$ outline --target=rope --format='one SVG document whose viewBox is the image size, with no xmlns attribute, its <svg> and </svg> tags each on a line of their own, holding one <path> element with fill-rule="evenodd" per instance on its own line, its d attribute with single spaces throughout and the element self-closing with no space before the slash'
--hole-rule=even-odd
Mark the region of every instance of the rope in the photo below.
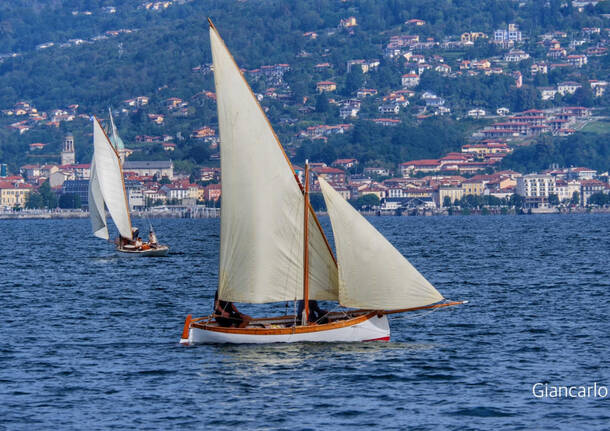
<svg viewBox="0 0 610 431">
<path fill-rule="evenodd" d="M 394 317 L 393 320 L 404 319 L 415 319 L 423 317 L 433 313 L 439 310 L 441 308 L 433 308 L 435 309 L 430 309 L 430 310 L 420 314 L 417 314 L 410 316 L 407 314 L 398 317 Z"/>
</svg>

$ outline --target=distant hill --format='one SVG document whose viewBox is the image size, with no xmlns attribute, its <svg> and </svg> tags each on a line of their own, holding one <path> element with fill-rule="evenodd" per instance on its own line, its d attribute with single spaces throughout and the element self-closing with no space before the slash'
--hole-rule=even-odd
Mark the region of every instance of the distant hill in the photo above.
<svg viewBox="0 0 610 431">
<path fill-rule="evenodd" d="M 477 122 L 436 119 L 414 122 L 415 111 L 408 107 L 400 116 L 402 126 L 391 129 L 362 122 L 378 114 L 376 105 L 364 106 L 360 121 L 339 119 L 338 108 L 331 99 L 353 98 L 360 84 L 379 89 L 379 98 L 389 90 L 401 88 L 400 76 L 409 70 L 401 61 L 388 61 L 382 53 L 391 35 L 407 33 L 442 41 L 472 30 L 492 34 L 494 29 L 516 21 L 528 38 L 549 30 L 575 31 L 585 26 L 604 26 L 598 11 L 589 8 L 580 14 L 570 6 L 558 9 L 559 1 L 532 0 L 519 3 L 509 0 L 456 1 L 439 4 L 438 0 L 349 1 L 323 0 L 277 1 L 195 1 L 177 0 L 166 2 L 91 0 L 20 0 L 0 3 L 0 109 L 12 108 L 17 101 L 27 101 L 43 112 L 78 103 L 80 113 L 106 116 L 107 106 L 116 107 L 118 127 L 129 147 L 139 135 L 170 135 L 178 141 L 173 157 L 186 162 L 185 167 L 200 162 L 201 143 L 190 138 L 194 129 L 216 125 L 215 103 L 211 99 L 197 97 L 203 91 L 214 91 L 212 74 L 199 67 L 211 62 L 206 17 L 211 16 L 240 66 L 249 70 L 280 63 L 289 64 L 291 69 L 276 86 L 245 73 L 255 92 L 263 93 L 274 86 L 281 96 L 264 98 L 263 104 L 279 136 L 297 159 L 308 156 L 330 161 L 335 156 L 349 156 L 389 164 L 420 157 L 438 157 L 463 145 Z M 440 81 L 435 73 L 423 73 L 423 83 L 448 99 L 461 110 L 473 103 L 494 105 L 505 100 L 516 108 L 528 108 L 537 101 L 531 87 L 515 93 L 510 76 L 463 80 L 459 85 Z M 42 128 L 20 135 L 7 127 L 16 119 L 0 116 L 0 157 L 15 166 L 28 160 L 27 144 L 38 141 L 49 143 L 48 154 L 57 152 L 62 133 L 70 129 L 77 135 L 77 152 L 86 160 L 90 152 L 88 123 L 84 120 L 61 124 L 60 129 Z M 296 135 L 310 124 L 336 124 L 344 122 L 356 123 L 349 133 L 320 142 L 298 141 Z M 316 81 L 331 79 L 337 82 L 337 92 L 329 97 L 327 110 L 316 110 Z M 380 59 L 379 69 L 366 75 L 347 71 L 348 59 Z M 495 54 L 488 46 L 476 45 L 471 49 L 446 53 L 448 58 L 470 58 Z M 120 114 L 125 100 L 143 95 L 150 99 L 148 106 Z M 168 156 L 159 147 L 142 146 L 134 156 L 151 159 Z M 188 108 L 180 113 L 166 110 L 165 101 L 173 96 L 188 101 Z M 339 28 L 340 20 L 354 16 L 359 24 L 351 28 Z M 162 125 L 151 122 L 149 114 L 165 116 Z M 424 26 L 408 24 L 411 19 L 423 20 Z M 329 68 L 315 67 L 328 62 Z M 305 36 L 314 31 L 317 37 Z"/>
</svg>

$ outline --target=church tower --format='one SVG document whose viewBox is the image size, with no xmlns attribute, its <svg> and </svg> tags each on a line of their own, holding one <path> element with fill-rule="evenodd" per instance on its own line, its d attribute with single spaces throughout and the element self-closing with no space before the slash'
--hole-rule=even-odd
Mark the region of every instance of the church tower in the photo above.
<svg viewBox="0 0 610 431">
<path fill-rule="evenodd" d="M 61 155 L 61 165 L 66 165 L 75 164 L 74 136 L 69 132 L 64 138 L 62 150 Z"/>
</svg>

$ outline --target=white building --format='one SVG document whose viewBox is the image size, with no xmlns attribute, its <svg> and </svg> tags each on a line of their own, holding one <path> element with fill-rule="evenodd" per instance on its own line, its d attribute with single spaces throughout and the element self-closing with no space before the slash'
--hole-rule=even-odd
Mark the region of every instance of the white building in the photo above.
<svg viewBox="0 0 610 431">
<path fill-rule="evenodd" d="M 520 42 L 522 39 L 522 33 L 518 30 L 518 26 L 515 24 L 509 24 L 507 29 L 499 29 L 494 32 L 494 42 L 506 42 L 510 41 L 515 42 Z"/>
<path fill-rule="evenodd" d="M 535 205 L 537 204 L 546 203 L 550 194 L 556 194 L 556 181 L 555 176 L 543 174 L 529 174 L 517 178 L 516 193 L 526 198 L 526 203 Z"/>
<path fill-rule="evenodd" d="M 541 95 L 541 99 L 544 100 L 549 100 L 554 99 L 555 95 L 557 94 L 558 90 L 553 87 L 540 87 L 539 90 Z"/>
<path fill-rule="evenodd" d="M 577 89 L 582 87 L 579 83 L 569 81 L 571 82 L 563 82 L 559 84 L 558 83 L 557 92 L 563 96 L 566 94 L 573 94 L 575 93 Z"/>
<path fill-rule="evenodd" d="M 478 108 L 474 108 L 476 109 L 469 110 L 467 114 L 467 116 L 474 118 L 478 118 L 477 119 L 485 116 L 486 115 L 486 111 L 482 109 Z"/>
<path fill-rule="evenodd" d="M 173 180 L 173 161 L 126 161 L 123 166 L 123 172 L 133 172 L 139 176 L 152 176 L 157 175 L 158 178 L 166 177 L 170 180 Z"/>
<path fill-rule="evenodd" d="M 504 57 L 504 60 L 508 62 L 519 62 L 523 60 L 527 59 L 531 56 L 530 55 L 522 50 L 518 50 L 512 49 L 514 50 L 510 50 Z"/>
<path fill-rule="evenodd" d="M 410 88 L 415 87 L 420 84 L 419 83 L 420 79 L 418 75 L 414 73 L 411 73 L 407 74 L 403 74 L 401 80 L 403 89 L 404 88 Z"/>
</svg>

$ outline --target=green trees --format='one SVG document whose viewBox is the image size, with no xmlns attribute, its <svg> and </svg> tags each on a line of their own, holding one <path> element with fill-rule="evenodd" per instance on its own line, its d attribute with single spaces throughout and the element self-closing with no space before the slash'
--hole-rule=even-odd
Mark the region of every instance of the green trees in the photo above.
<svg viewBox="0 0 610 431">
<path fill-rule="evenodd" d="M 31 209 L 39 209 L 43 208 L 52 209 L 56 208 L 58 205 L 58 200 L 56 194 L 51 190 L 50 185 L 48 180 L 39 187 L 38 191 L 33 191 L 29 194 L 25 204 L 26 208 Z"/>
<path fill-rule="evenodd" d="M 315 108 L 317 113 L 327 113 L 329 110 L 329 105 L 328 98 L 325 92 L 321 92 L 316 98 L 316 103 Z"/>
<path fill-rule="evenodd" d="M 597 193 L 592 194 L 589 199 L 589 203 L 593 205 L 603 206 L 604 205 L 609 205 L 610 203 L 610 195 L 601 192 L 597 192 Z"/>
<path fill-rule="evenodd" d="M 26 200 L 25 207 L 29 209 L 39 209 L 44 207 L 44 204 L 43 199 L 40 193 L 36 192 L 30 192 Z"/>
<path fill-rule="evenodd" d="M 81 208 L 81 200 L 78 194 L 67 193 L 61 195 L 59 199 L 59 207 L 63 209 L 76 209 Z"/>
<path fill-rule="evenodd" d="M 369 209 L 380 204 L 380 200 L 378 196 L 374 194 L 366 194 L 359 197 L 351 203 L 357 210 L 364 209 Z"/>
<path fill-rule="evenodd" d="M 501 168 L 517 170 L 521 172 L 535 172 L 548 168 L 551 164 L 556 163 L 560 166 L 585 166 L 604 172 L 610 168 L 610 134 L 597 134 L 580 132 L 565 138 L 552 140 L 548 137 L 541 137 L 535 145 L 519 147 L 511 154 L 503 159 Z"/>
<path fill-rule="evenodd" d="M 548 202 L 550 205 L 554 205 L 555 206 L 560 204 L 559 199 L 557 194 L 549 194 L 548 198 Z"/>
</svg>

